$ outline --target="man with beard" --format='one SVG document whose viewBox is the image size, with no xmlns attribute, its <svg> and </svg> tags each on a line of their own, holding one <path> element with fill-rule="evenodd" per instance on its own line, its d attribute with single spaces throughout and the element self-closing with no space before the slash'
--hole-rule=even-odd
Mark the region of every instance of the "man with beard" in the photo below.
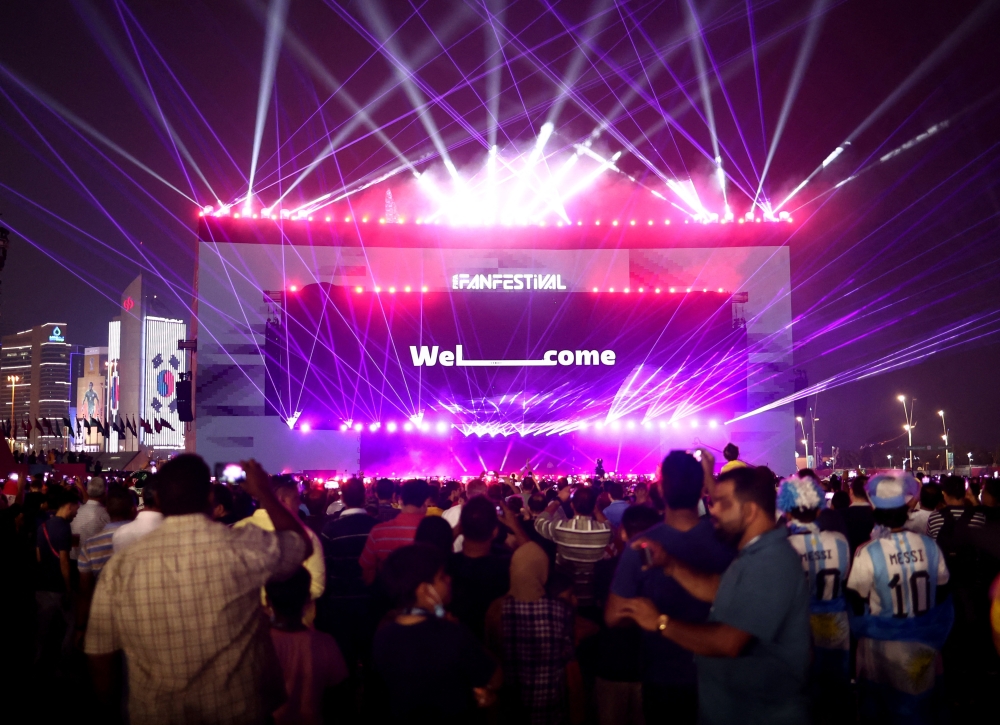
<svg viewBox="0 0 1000 725">
<path fill-rule="evenodd" d="M 713 605 L 706 623 L 681 622 L 657 610 L 651 600 L 635 599 L 625 605 L 622 612 L 648 631 L 654 631 L 696 655 L 699 719 L 702 723 L 800 723 L 809 721 L 804 693 L 810 656 L 809 597 L 798 556 L 789 544 L 787 528 L 775 526 L 776 493 L 771 472 L 747 467 L 731 470 L 721 476 L 713 489 L 711 513 L 717 529 L 737 546 L 738 555 L 721 576 L 692 569 L 653 540 L 642 538 L 631 546 L 646 551 L 650 567 L 659 567 L 695 597 Z"/>
<path fill-rule="evenodd" d="M 626 612 L 640 609 L 653 629 L 643 632 L 641 655 L 642 706 L 646 722 L 696 723 L 698 719 L 695 661 L 691 652 L 662 636 L 657 627 L 661 613 L 679 621 L 697 623 L 708 621 L 711 604 L 695 597 L 659 568 L 646 566 L 642 551 L 626 548 L 622 555 L 613 580 L 604 618 L 610 627 L 623 626 L 630 617 Z M 658 487 L 665 505 L 663 521 L 642 533 L 644 540 L 656 543 L 669 555 L 700 571 L 720 574 L 729 566 L 735 554 L 735 548 L 719 540 L 711 521 L 698 515 L 704 480 L 702 464 L 686 451 L 670 451 L 661 464 L 659 480 L 652 484 Z M 706 450 L 702 455 L 705 463 L 709 464 L 710 455 Z"/>
</svg>

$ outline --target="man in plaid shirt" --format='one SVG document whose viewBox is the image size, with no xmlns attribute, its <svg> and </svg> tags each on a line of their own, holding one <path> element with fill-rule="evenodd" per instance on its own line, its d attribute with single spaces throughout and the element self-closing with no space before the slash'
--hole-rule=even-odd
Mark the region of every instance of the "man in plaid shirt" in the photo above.
<svg viewBox="0 0 1000 725">
<path fill-rule="evenodd" d="M 211 485 L 208 467 L 199 456 L 179 455 L 160 468 L 157 484 L 164 521 L 161 527 L 110 559 L 98 579 L 84 647 L 92 662 L 97 692 L 107 700 L 114 689 L 114 654 L 122 650 L 128 662 L 130 720 L 135 723 L 266 723 L 285 697 L 284 686 L 260 603 L 260 587 L 272 580 L 281 580 L 293 574 L 311 553 L 311 544 L 300 523 L 273 495 L 266 472 L 254 461 L 245 463 L 245 488 L 269 514 L 276 530 L 272 532 L 255 527 L 233 530 L 208 518 Z"/>
</svg>

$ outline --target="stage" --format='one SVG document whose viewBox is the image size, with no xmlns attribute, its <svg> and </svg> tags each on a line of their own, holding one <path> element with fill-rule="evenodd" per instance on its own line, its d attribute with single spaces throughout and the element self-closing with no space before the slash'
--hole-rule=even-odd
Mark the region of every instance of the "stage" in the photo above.
<svg viewBox="0 0 1000 725">
<path fill-rule="evenodd" d="M 795 226 L 784 223 L 668 223 L 469 227 L 316 219 L 202 217 L 198 229 L 195 425 L 188 444 L 213 464 L 255 457 L 271 471 L 317 469 L 384 475 L 475 475 L 484 470 L 519 470 L 527 464 L 542 474 L 589 474 L 601 457 L 606 471 L 649 475 L 667 450 L 704 445 L 718 451 L 730 440 L 740 446 L 743 458 L 787 475 L 795 466 L 795 427 L 790 405 L 728 425 L 734 417 L 791 393 L 792 346 L 788 238 Z"/>
</svg>

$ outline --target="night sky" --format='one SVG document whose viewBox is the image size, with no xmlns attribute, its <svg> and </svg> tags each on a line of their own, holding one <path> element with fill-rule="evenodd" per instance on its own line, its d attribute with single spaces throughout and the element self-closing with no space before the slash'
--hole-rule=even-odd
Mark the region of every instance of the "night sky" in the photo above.
<svg viewBox="0 0 1000 725">
<path fill-rule="evenodd" d="M 723 207 L 718 185 L 712 186 L 713 144 L 699 78 L 705 78 L 733 211 L 745 213 L 771 149 L 775 150 L 761 192 L 776 205 L 848 137 L 852 144 L 786 206 L 796 219 L 791 245 L 796 364 L 814 384 L 837 374 L 852 379 L 903 349 L 927 359 L 819 394 L 817 434 L 822 444 L 851 448 L 900 436 L 903 420 L 897 394 L 917 397 L 917 443 L 939 443 L 939 409 L 945 409 L 961 463 L 967 450 L 1000 449 L 1000 202 L 996 193 L 1000 176 L 1000 2 L 753 1 L 753 41 L 743 2 L 697 2 L 693 18 L 684 3 L 566 0 L 562 2 L 332 2 L 292 0 L 264 121 L 254 187 L 269 205 L 334 137 L 337 147 L 284 200 L 293 205 L 376 176 L 399 164 L 398 152 L 421 170 L 441 164 L 441 146 L 460 170 L 481 164 L 493 135 L 500 150 L 529 149 L 540 127 L 558 108 L 552 145 L 572 148 L 602 121 L 609 126 L 593 146 L 603 154 L 626 149 L 618 165 L 646 186 L 666 192 L 662 178 L 692 178 L 713 210 Z M 8 262 L 0 277 L 0 334 L 49 321 L 68 322 L 71 343 L 102 346 L 121 291 L 141 269 L 180 313 L 190 302 L 198 206 L 238 201 L 248 188 L 268 13 L 280 4 L 257 1 L 168 2 L 75 1 L 3 3 L 0 13 L 0 224 L 12 230 Z M 606 213 L 624 216 L 649 203 L 649 192 L 630 188 Z M 882 163 L 879 159 L 936 126 L 935 132 Z M 371 125 L 355 122 L 359 107 L 366 107 Z"/>
</svg>

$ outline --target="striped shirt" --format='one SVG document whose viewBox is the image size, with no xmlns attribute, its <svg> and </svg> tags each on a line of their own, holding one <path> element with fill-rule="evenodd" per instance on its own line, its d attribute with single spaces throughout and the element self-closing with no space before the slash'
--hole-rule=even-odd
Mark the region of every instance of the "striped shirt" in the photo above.
<svg viewBox="0 0 1000 725">
<path fill-rule="evenodd" d="M 545 538 L 554 541 L 557 546 L 557 556 L 561 561 L 582 562 L 596 562 L 604 557 L 604 552 L 611 538 L 611 527 L 606 523 L 598 522 L 591 517 L 577 515 L 570 519 L 566 518 L 560 506 L 553 516 L 546 512 L 542 512 L 535 521 L 536 530 Z"/>
<path fill-rule="evenodd" d="M 71 523 L 71 530 L 73 534 L 79 537 L 79 545 L 93 536 L 101 532 L 106 524 L 110 522 L 110 517 L 105 507 L 97 500 L 91 499 L 79 507 L 77 514 Z M 79 559 L 79 547 L 72 547 L 70 558 L 75 560 Z"/>
<path fill-rule="evenodd" d="M 107 523 L 101 531 L 81 544 L 78 562 L 79 573 L 90 573 L 97 577 L 113 553 L 112 537 L 115 531 L 123 525 L 130 522 L 126 520 Z"/>
<path fill-rule="evenodd" d="M 367 539 L 359 561 L 366 582 L 373 582 L 382 565 L 390 553 L 396 549 L 413 543 L 417 526 L 424 517 L 424 513 L 401 513 L 391 520 L 372 527 Z"/>
<path fill-rule="evenodd" d="M 927 533 L 936 540 L 945 522 L 944 515 L 949 512 L 956 522 L 961 518 L 966 509 L 964 506 L 947 506 L 946 508 L 932 513 L 927 520 Z M 977 510 L 973 514 L 969 523 L 969 528 L 980 528 L 985 525 L 985 516 L 983 512 Z"/>
</svg>

